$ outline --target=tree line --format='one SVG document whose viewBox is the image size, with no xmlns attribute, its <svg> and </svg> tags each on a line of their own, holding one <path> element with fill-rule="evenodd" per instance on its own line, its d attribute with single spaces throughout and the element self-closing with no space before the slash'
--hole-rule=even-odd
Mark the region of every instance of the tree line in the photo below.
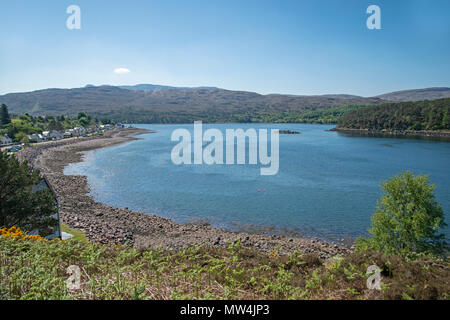
<svg viewBox="0 0 450 320">
<path fill-rule="evenodd" d="M 450 98 L 410 102 L 389 103 L 377 106 L 372 106 L 355 110 L 345 114 L 338 120 L 338 127 L 343 128 L 381 130 L 385 129 L 390 130 L 450 130 Z"/>
<path fill-rule="evenodd" d="M 132 109 L 122 110 L 112 110 L 107 113 L 93 113 L 94 116 L 102 119 L 106 117 L 116 122 L 133 123 L 145 123 L 149 124 L 154 123 L 166 124 L 177 123 L 191 123 L 195 121 L 202 121 L 206 123 L 308 123 L 331 124 L 336 124 L 341 116 L 351 111 L 366 107 L 366 105 L 344 105 L 344 106 L 325 108 L 307 108 L 301 111 L 269 112 L 263 109 L 261 110 L 256 109 L 249 112 L 244 112 L 240 111 L 234 112 L 221 112 L 220 110 L 196 112 L 192 111 L 180 111 L 176 112 L 164 111 L 148 111 Z"/>
</svg>

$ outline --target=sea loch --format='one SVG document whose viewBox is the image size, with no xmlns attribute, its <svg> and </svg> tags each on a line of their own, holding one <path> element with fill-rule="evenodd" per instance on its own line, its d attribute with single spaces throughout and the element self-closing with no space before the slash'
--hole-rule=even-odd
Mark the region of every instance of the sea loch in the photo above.
<svg viewBox="0 0 450 320">
<path fill-rule="evenodd" d="M 248 128 L 245 132 L 242 128 L 234 129 L 226 129 L 226 140 L 224 141 L 222 131 L 215 128 L 208 129 L 203 133 L 201 120 L 194 122 L 193 149 L 192 153 L 191 135 L 189 130 L 182 128 L 175 129 L 171 135 L 171 141 L 181 141 L 172 149 L 171 156 L 172 162 L 177 165 L 184 164 L 191 164 L 193 155 L 193 163 L 197 165 L 208 164 L 206 165 L 223 164 L 231 165 L 235 164 L 235 149 L 237 154 L 236 165 L 246 164 L 246 158 L 248 155 L 248 164 L 257 164 L 259 154 L 259 162 L 264 165 L 268 165 L 268 167 L 261 167 L 260 170 L 261 175 L 274 175 L 278 173 L 279 165 L 279 130 L 275 129 L 271 129 L 270 134 L 270 141 L 267 137 L 267 129 L 260 129 L 258 135 L 254 128 Z M 224 152 L 224 143 L 225 143 L 226 158 L 225 162 L 223 158 Z M 270 143 L 270 157 L 268 154 L 268 140 Z M 211 142 L 203 148 L 203 142 Z M 246 144 L 248 138 L 248 149 Z"/>
<path fill-rule="evenodd" d="M 280 168 L 276 175 L 266 176 L 260 175 L 260 164 L 224 165 L 174 165 L 171 160 L 171 151 L 174 145 L 170 138 L 173 131 L 181 127 L 193 132 L 193 124 L 185 125 L 138 125 L 138 127 L 153 129 L 156 133 L 141 135 L 138 140 L 108 148 L 91 151 L 86 154 L 85 161 L 67 167 L 64 173 L 87 175 L 92 194 L 97 200 L 107 204 L 160 215 L 184 223 L 206 218 L 212 225 L 235 230 L 247 229 L 256 226 L 273 226 L 280 231 L 293 229 L 308 235 L 316 235 L 326 238 L 354 237 L 366 233 L 377 202 L 381 195 L 380 182 L 406 170 L 419 174 L 428 174 L 435 185 L 436 200 L 442 205 L 449 225 L 450 201 L 450 143 L 417 139 L 387 138 L 370 138 L 325 131 L 334 127 L 329 125 L 285 124 L 203 124 L 204 129 L 217 128 L 223 132 L 227 129 L 243 128 L 292 130 L 299 131 L 300 135 L 279 135 Z M 449 237 L 449 227 L 444 232 Z"/>
</svg>

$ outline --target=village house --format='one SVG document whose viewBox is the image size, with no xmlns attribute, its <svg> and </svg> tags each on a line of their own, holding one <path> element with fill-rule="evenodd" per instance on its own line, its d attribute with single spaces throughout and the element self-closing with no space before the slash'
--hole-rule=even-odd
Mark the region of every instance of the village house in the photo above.
<svg viewBox="0 0 450 320">
<path fill-rule="evenodd" d="M 52 132 L 51 130 L 49 136 L 51 140 L 62 140 L 63 138 L 63 134 L 60 132 L 56 130 L 52 130 Z"/>
<path fill-rule="evenodd" d="M 35 134 L 28 135 L 28 138 L 30 142 L 34 142 L 36 143 L 40 142 L 45 141 L 44 136 L 42 134 L 34 133 Z"/>
<path fill-rule="evenodd" d="M 44 137 L 44 140 L 60 140 L 64 138 L 63 134 L 60 132 L 56 130 L 52 130 L 50 131 L 46 131 L 42 132 L 42 136 Z"/>
<path fill-rule="evenodd" d="M 85 132 L 85 128 L 81 127 L 76 127 L 74 128 L 73 129 L 73 136 L 82 136 Z"/>
<path fill-rule="evenodd" d="M 44 131 L 42 134 L 46 141 L 47 140 L 59 140 L 63 139 L 63 134 L 56 130 L 52 130 L 50 131 Z"/>
<path fill-rule="evenodd" d="M 95 125 L 94 127 L 93 125 L 92 132 L 94 135 L 98 135 L 102 131 L 99 125 Z"/>
<path fill-rule="evenodd" d="M 12 144 L 12 142 L 13 142 L 11 138 L 10 138 L 6 135 L 5 135 L 1 137 L 0 145 L 4 146 Z"/>
<path fill-rule="evenodd" d="M 105 124 L 107 125 L 102 125 L 100 126 L 100 130 L 110 130 L 114 128 L 113 125 L 109 124 Z"/>
<path fill-rule="evenodd" d="M 97 129 L 98 131 L 97 126 L 91 126 L 87 128 L 85 128 L 87 134 L 88 133 L 93 133 L 97 131 Z"/>
</svg>

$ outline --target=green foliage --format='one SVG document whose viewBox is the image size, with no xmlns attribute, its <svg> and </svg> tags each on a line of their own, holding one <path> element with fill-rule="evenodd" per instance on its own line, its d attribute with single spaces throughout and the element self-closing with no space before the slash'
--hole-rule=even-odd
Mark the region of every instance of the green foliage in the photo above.
<svg viewBox="0 0 450 320">
<path fill-rule="evenodd" d="M 329 124 L 333 124 L 337 123 L 340 118 L 345 114 L 354 110 L 367 107 L 366 105 L 347 105 L 343 106 L 328 108 L 322 108 L 314 110 L 306 110 L 302 112 L 292 113 L 294 112 L 286 112 L 273 114 L 249 116 L 249 122 L 276 123 L 308 123 Z"/>
<path fill-rule="evenodd" d="M 450 121 L 449 117 L 450 111 L 450 97 L 444 99 L 430 100 L 411 102 L 391 103 L 359 109 L 345 114 L 338 122 L 338 127 L 344 128 L 382 130 L 450 130 Z"/>
<path fill-rule="evenodd" d="M 108 119 L 125 123 L 191 123 L 195 120 L 201 120 L 205 122 L 247 122 L 255 116 L 259 118 L 272 115 L 287 113 L 294 115 L 321 109 L 325 109 L 353 104 L 358 105 L 365 105 L 378 104 L 382 101 L 378 98 L 368 98 L 340 95 L 312 96 L 281 95 L 275 94 L 263 95 L 251 92 L 201 88 L 193 89 L 158 90 L 149 92 L 138 90 L 129 90 L 111 86 L 66 89 L 50 89 L 0 96 L 1 102 L 10 105 L 10 110 L 16 114 L 27 113 L 34 115 L 50 114 L 59 115 L 64 114 L 80 118 L 84 116 L 78 112 L 88 113 L 98 119 Z"/>
<path fill-rule="evenodd" d="M 81 126 L 86 127 L 91 123 L 90 119 L 89 121 L 88 118 L 84 117 L 82 117 L 78 119 L 79 122 Z"/>
<path fill-rule="evenodd" d="M 297 111 L 289 111 L 267 110 L 267 108 L 255 108 L 250 111 L 239 110 L 234 112 L 222 112 L 218 110 L 205 112 L 189 111 L 169 112 L 171 111 L 146 111 L 130 109 L 126 109 L 110 111 L 106 114 L 98 113 L 93 113 L 93 115 L 101 119 L 103 123 L 107 123 L 108 119 L 118 122 L 133 123 L 190 123 L 194 121 L 200 120 L 206 123 L 313 123 L 330 124 L 337 123 L 341 116 L 351 111 L 366 107 L 366 105 L 345 105 L 341 106 L 331 106 L 318 108 L 310 107 L 306 107 Z"/>
<path fill-rule="evenodd" d="M 15 118 L 11 120 L 11 123 L 4 127 L 7 129 L 9 137 L 15 137 L 17 133 L 22 133 L 26 135 L 39 132 L 42 130 L 33 123 L 25 119 L 17 118 L 19 119 Z"/>
<path fill-rule="evenodd" d="M 29 140 L 27 134 L 23 132 L 18 132 L 16 135 L 15 133 L 14 140 L 18 142 L 25 143 L 29 142 Z"/>
<path fill-rule="evenodd" d="M 88 241 L 88 240 L 83 232 L 79 230 L 71 228 L 68 226 L 64 224 L 61 224 L 61 230 L 65 232 L 73 235 L 73 238 L 70 239 L 70 241 L 74 240 L 87 243 Z"/>
<path fill-rule="evenodd" d="M 2 104 L 0 108 L 0 127 L 3 126 L 4 126 L 10 123 L 10 117 L 7 106 L 4 104 Z"/>
<path fill-rule="evenodd" d="M 51 217 L 56 211 L 53 195 L 47 190 L 33 192 L 32 189 L 39 181 L 39 171 L 32 172 L 26 163 L 21 163 L 14 157 L 10 157 L 4 152 L 0 152 L 0 228 L 7 227 L 17 226 L 28 232 L 37 228 L 42 236 L 52 233 L 52 228 L 57 224 L 56 219 Z"/>
<path fill-rule="evenodd" d="M 90 115 L 83 112 L 79 114 L 80 118 L 70 118 L 62 115 L 57 117 L 49 116 L 44 117 L 40 116 L 34 117 L 27 114 L 20 115 L 13 119 L 0 130 L 0 134 L 6 134 L 11 137 L 17 142 L 28 142 L 28 138 L 25 136 L 35 133 L 41 133 L 44 131 L 56 130 L 61 132 L 67 129 L 70 129 L 79 126 L 88 127 L 95 124 L 96 122 L 92 120 Z"/>
<path fill-rule="evenodd" d="M 77 119 L 86 118 L 87 118 L 87 114 L 84 112 L 79 112 L 77 116 Z"/>
<path fill-rule="evenodd" d="M 78 121 L 81 126 L 86 127 L 91 124 L 91 116 L 86 113 L 87 112 L 79 112 L 77 116 Z"/>
<path fill-rule="evenodd" d="M 63 126 L 62 122 L 58 121 L 54 119 L 53 119 L 48 123 L 47 127 L 49 131 L 52 130 L 62 131 L 64 130 L 64 126 Z"/>
<path fill-rule="evenodd" d="M 0 236 L 0 299 L 196 299 L 403 299 L 448 299 L 448 280 L 450 269 L 448 262 L 429 258 L 409 261 L 401 257 L 370 252 L 356 252 L 343 257 L 339 266 L 329 269 L 316 258 L 298 253 L 287 256 L 277 256 L 242 247 L 239 243 L 226 248 L 194 246 L 179 250 L 143 249 L 79 242 L 73 239 L 66 241 L 57 240 L 51 241 L 16 240 Z M 383 270 L 382 285 L 383 290 L 367 290 L 366 284 L 367 278 L 366 271 L 369 265 L 377 265 Z M 76 265 L 81 269 L 80 289 L 70 290 L 66 287 L 67 269 L 71 265 Z"/>
<path fill-rule="evenodd" d="M 398 254 L 405 256 L 422 253 L 427 254 L 443 254 L 448 247 L 443 234 L 438 234 L 439 229 L 445 226 L 443 209 L 434 199 L 434 185 L 429 185 L 428 176 L 415 176 L 410 172 L 406 172 L 390 179 L 381 185 L 385 193 L 379 201 L 377 209 L 372 218 L 372 227 L 369 231 L 372 237 L 368 239 L 360 238 L 357 243 L 359 249 L 365 249 L 370 248 L 385 252 Z"/>
</svg>

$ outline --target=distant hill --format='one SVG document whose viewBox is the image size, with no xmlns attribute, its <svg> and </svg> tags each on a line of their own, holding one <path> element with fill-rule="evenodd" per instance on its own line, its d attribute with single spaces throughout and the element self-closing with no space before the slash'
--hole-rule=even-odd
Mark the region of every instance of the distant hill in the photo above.
<svg viewBox="0 0 450 320">
<path fill-rule="evenodd" d="M 317 121 L 327 123 L 335 122 L 337 118 L 348 111 L 369 105 L 378 105 L 390 101 L 421 100 L 450 95 L 450 88 L 435 88 L 401 91 L 368 98 L 354 95 L 340 94 L 310 95 L 312 96 L 275 94 L 263 95 L 252 92 L 227 90 L 213 87 L 199 87 L 195 88 L 177 87 L 149 84 L 139 84 L 132 86 L 98 86 L 88 85 L 82 88 L 66 89 L 47 89 L 21 93 L 12 93 L 0 96 L 0 103 L 5 103 L 13 114 L 28 113 L 32 115 L 73 115 L 83 110 L 98 118 L 132 123 L 188 123 L 198 119 L 207 122 L 309 122 Z"/>
<path fill-rule="evenodd" d="M 264 121 L 265 116 L 283 113 L 297 114 L 346 105 L 372 105 L 386 102 L 379 98 L 367 98 L 346 95 L 304 96 L 282 95 L 262 95 L 254 92 L 234 91 L 215 88 L 178 88 L 162 89 L 164 86 L 148 85 L 137 85 L 129 89 L 112 86 L 88 86 L 83 88 L 67 89 L 48 89 L 22 93 L 13 93 L 0 96 L 0 102 L 8 105 L 10 112 L 17 114 L 26 113 L 33 115 L 47 115 L 74 114 L 80 111 L 85 111 L 97 117 L 126 122 L 145 123 L 184 123 L 199 120 L 210 122 L 253 121 Z M 146 90 L 138 90 L 144 87 Z"/>
<path fill-rule="evenodd" d="M 406 90 L 393 92 L 384 94 L 377 96 L 380 99 L 398 102 L 418 101 L 423 100 L 433 100 L 443 98 L 450 98 L 450 88 L 444 87 L 433 87 L 435 88 L 430 88 L 410 90 Z"/>
</svg>

